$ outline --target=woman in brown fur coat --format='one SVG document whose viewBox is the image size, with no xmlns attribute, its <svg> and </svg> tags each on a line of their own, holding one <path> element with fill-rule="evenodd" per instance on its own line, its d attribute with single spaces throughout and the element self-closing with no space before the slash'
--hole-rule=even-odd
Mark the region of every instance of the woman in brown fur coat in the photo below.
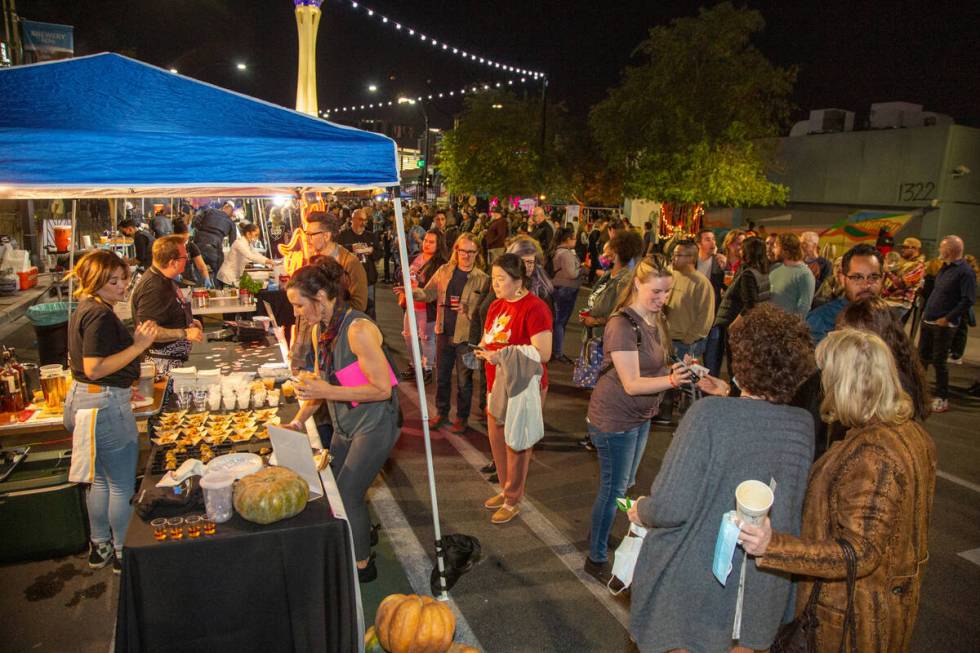
<svg viewBox="0 0 980 653">
<path fill-rule="evenodd" d="M 815 580 L 823 581 L 816 608 L 818 651 L 837 651 L 841 643 L 847 595 L 846 562 L 837 538 L 844 538 L 853 546 L 858 560 L 854 597 L 857 652 L 908 652 L 919 603 L 921 580 L 927 558 L 927 534 L 935 486 L 936 459 L 933 440 L 913 417 L 912 401 L 901 388 L 891 351 L 877 335 L 849 328 L 832 332 L 816 349 L 825 398 L 820 408 L 825 421 L 836 420 L 849 429 L 843 441 L 835 443 L 811 470 L 800 538 L 772 531 L 768 518 L 761 527 L 742 524 L 741 543 L 760 568 L 782 571 L 802 576 L 797 597 L 798 613 L 806 604 Z"/>
</svg>

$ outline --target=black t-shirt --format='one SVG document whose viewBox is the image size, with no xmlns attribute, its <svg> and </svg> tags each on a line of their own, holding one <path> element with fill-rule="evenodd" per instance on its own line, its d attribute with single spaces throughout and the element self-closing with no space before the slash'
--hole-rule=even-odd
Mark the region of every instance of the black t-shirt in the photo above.
<svg viewBox="0 0 980 653">
<path fill-rule="evenodd" d="M 377 280 L 377 269 L 375 262 L 382 254 L 376 233 L 366 230 L 360 234 L 355 233 L 351 228 L 340 233 L 337 237 L 337 242 L 357 257 L 364 267 L 366 272 L 368 285 L 374 285 Z"/>
<path fill-rule="evenodd" d="M 461 297 L 463 289 L 468 278 L 469 272 L 463 271 L 457 267 L 454 271 L 452 277 L 447 285 L 446 296 L 446 305 L 443 333 L 451 337 L 454 332 L 458 313 L 451 308 L 452 301 L 452 297 Z"/>
<path fill-rule="evenodd" d="M 185 301 L 174 282 L 152 267 L 145 273 L 132 294 L 132 306 L 134 321 L 138 323 L 148 320 L 155 320 L 160 327 L 170 329 L 186 328 L 191 325 L 193 317 L 190 303 Z"/>
<path fill-rule="evenodd" d="M 96 380 L 89 379 L 84 373 L 83 358 L 88 357 L 104 358 L 120 352 L 134 343 L 132 336 L 110 307 L 95 299 L 89 298 L 83 300 L 72 314 L 69 325 L 69 364 L 75 381 L 86 383 L 96 383 L 100 385 L 124 388 L 129 387 L 138 379 L 140 372 L 140 356 L 136 357 L 122 369 Z"/>
</svg>

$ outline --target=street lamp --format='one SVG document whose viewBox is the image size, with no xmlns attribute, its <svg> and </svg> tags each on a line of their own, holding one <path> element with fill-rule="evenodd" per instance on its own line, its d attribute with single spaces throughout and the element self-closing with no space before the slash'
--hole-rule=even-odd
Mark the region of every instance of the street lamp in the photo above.
<svg viewBox="0 0 980 653">
<path fill-rule="evenodd" d="M 414 99 L 403 97 L 398 97 L 398 104 L 418 105 L 421 111 L 424 122 L 423 167 L 421 181 L 421 187 L 418 199 L 427 199 L 427 195 L 426 190 L 428 181 L 429 147 L 429 136 L 430 130 L 428 117 L 424 102 L 421 97 Z"/>
<path fill-rule="evenodd" d="M 242 62 L 240 62 L 236 64 L 236 68 L 241 71 L 243 71 L 247 70 L 247 64 Z"/>
<path fill-rule="evenodd" d="M 368 91 L 372 93 L 376 93 L 378 89 L 377 85 L 373 84 L 369 84 L 368 87 Z"/>
</svg>

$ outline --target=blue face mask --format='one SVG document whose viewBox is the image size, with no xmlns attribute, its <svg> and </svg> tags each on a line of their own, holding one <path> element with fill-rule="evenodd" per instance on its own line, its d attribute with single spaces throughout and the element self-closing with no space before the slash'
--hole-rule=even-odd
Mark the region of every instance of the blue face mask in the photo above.
<svg viewBox="0 0 980 653">
<path fill-rule="evenodd" d="M 732 559 L 737 545 L 740 529 L 735 523 L 735 511 L 730 511 L 723 514 L 715 545 L 712 567 L 712 571 L 717 580 L 724 586 L 732 569 Z"/>
</svg>

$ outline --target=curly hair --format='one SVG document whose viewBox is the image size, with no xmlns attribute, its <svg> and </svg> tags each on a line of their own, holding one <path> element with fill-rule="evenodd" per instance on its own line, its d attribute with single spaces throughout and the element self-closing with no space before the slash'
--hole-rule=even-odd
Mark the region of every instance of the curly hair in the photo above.
<svg viewBox="0 0 980 653">
<path fill-rule="evenodd" d="M 615 236 L 608 241 L 611 250 L 618 259 L 621 265 L 626 266 L 635 258 L 642 254 L 644 248 L 642 236 L 631 230 L 618 231 Z"/>
<path fill-rule="evenodd" d="M 901 386 L 911 398 L 915 417 L 923 421 L 930 412 L 926 375 L 917 350 L 904 330 L 900 321 L 895 316 L 887 302 L 879 297 L 872 297 L 858 301 L 849 303 L 839 315 L 836 321 L 836 328 L 853 328 L 872 332 L 881 337 L 893 354 Z"/>
<path fill-rule="evenodd" d="M 762 303 L 744 314 L 729 330 L 729 342 L 732 352 L 732 365 L 734 376 L 744 394 L 756 395 L 776 404 L 787 404 L 791 402 L 800 384 L 810 377 L 816 370 L 812 341 L 808 327 L 798 316 L 786 313 L 770 303 Z"/>
</svg>

